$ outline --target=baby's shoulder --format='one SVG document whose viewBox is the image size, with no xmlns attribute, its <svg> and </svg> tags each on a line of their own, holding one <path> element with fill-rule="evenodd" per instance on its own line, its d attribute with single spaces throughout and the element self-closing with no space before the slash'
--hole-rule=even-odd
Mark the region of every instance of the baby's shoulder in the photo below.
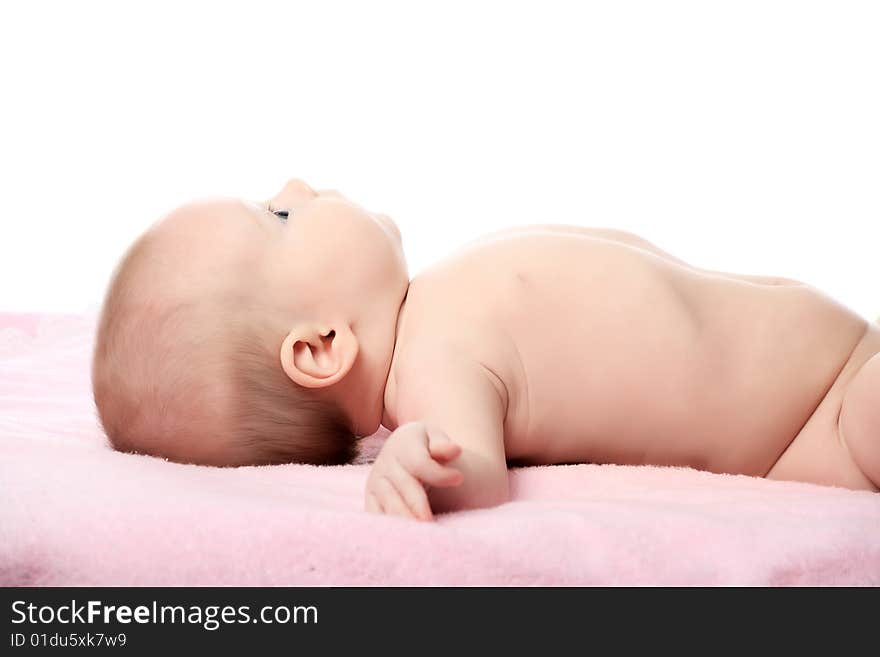
<svg viewBox="0 0 880 657">
<path fill-rule="evenodd" d="M 486 343 L 498 332 L 498 318 L 492 309 L 494 296 L 492 287 L 483 280 L 477 280 L 451 268 L 439 268 L 419 275 L 411 282 L 407 297 L 405 311 L 396 347 L 406 359 L 421 366 L 428 363 L 435 367 L 448 360 L 452 354 L 478 361 L 483 354 Z"/>
<path fill-rule="evenodd" d="M 400 357 L 392 368 L 394 411 L 395 417 L 417 418 L 428 409 L 459 407 L 467 400 L 485 399 L 487 394 L 502 401 L 505 406 L 508 394 L 506 385 L 490 364 L 485 363 L 468 343 L 460 340 L 440 338 L 436 340 L 415 340 L 408 349 L 400 353 Z"/>
<path fill-rule="evenodd" d="M 439 394 L 439 389 L 456 388 L 460 394 L 467 394 L 468 386 L 483 388 L 488 380 L 494 388 L 502 389 L 510 353 L 516 351 L 510 344 L 510 333 L 503 327 L 503 317 L 491 312 L 489 300 L 473 302 L 474 290 L 469 291 L 443 281 L 423 280 L 421 285 L 414 279 L 409 292 L 404 316 L 397 339 L 392 366 L 393 377 L 409 394 L 429 396 Z M 467 299 L 459 298 L 469 294 Z"/>
</svg>

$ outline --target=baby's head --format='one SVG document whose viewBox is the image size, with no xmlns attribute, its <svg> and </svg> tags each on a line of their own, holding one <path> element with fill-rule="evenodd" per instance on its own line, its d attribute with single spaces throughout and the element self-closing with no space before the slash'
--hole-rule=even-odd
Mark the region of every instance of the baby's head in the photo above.
<svg viewBox="0 0 880 657">
<path fill-rule="evenodd" d="M 99 322 L 92 371 L 94 396 L 102 425 L 115 449 L 165 457 L 175 461 L 226 466 L 293 462 L 325 464 L 347 463 L 354 456 L 356 438 L 376 432 L 382 419 L 385 385 L 394 349 L 398 314 L 408 288 L 408 275 L 398 229 L 388 217 L 371 213 L 334 192 L 316 192 L 299 180 L 291 180 L 268 204 L 217 198 L 186 204 L 152 226 L 125 254 L 110 283 Z"/>
</svg>

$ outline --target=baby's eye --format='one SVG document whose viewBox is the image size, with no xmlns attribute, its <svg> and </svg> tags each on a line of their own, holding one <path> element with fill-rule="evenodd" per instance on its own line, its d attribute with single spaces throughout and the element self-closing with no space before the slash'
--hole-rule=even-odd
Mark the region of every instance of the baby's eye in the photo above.
<svg viewBox="0 0 880 657">
<path fill-rule="evenodd" d="M 288 218 L 289 214 L 289 210 L 277 210 L 269 207 L 269 211 L 276 215 L 282 222 L 286 222 Z"/>
</svg>

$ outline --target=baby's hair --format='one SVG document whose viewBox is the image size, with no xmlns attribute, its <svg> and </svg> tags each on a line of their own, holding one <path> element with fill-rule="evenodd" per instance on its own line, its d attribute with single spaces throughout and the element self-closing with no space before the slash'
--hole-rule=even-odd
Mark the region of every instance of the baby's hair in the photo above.
<svg viewBox="0 0 880 657">
<path fill-rule="evenodd" d="M 99 419 L 112 447 L 120 451 L 157 455 L 179 461 L 227 465 L 256 465 L 286 463 L 343 464 L 354 459 L 356 440 L 341 409 L 312 390 L 298 386 L 284 373 L 279 357 L 283 333 L 273 334 L 269 309 L 258 308 L 253 296 L 221 291 L 176 301 L 162 298 L 162 289 L 152 283 L 158 264 L 152 253 L 155 245 L 148 233 L 132 246 L 118 266 L 106 295 L 97 331 L 92 368 L 93 391 Z M 192 454 L 186 447 L 211 441 L 229 447 L 221 459 Z"/>
<path fill-rule="evenodd" d="M 233 421 L 241 441 L 252 449 L 260 463 L 268 464 L 292 462 L 335 465 L 352 462 L 356 454 L 355 443 L 356 439 L 342 411 L 328 401 L 318 398 L 313 391 L 300 387 L 287 376 L 281 366 L 279 355 L 283 336 L 277 336 L 277 344 L 269 339 L 270 348 L 265 348 L 266 342 L 255 341 L 253 331 L 237 331 L 232 338 L 233 388 L 240 397 L 233 405 L 235 415 Z"/>
</svg>

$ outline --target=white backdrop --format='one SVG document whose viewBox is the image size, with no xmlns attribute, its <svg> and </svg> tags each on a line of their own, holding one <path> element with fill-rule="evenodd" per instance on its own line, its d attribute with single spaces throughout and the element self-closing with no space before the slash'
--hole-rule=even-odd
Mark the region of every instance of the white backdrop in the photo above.
<svg viewBox="0 0 880 657">
<path fill-rule="evenodd" d="M 467 239 L 497 228 L 536 221 L 628 228 L 702 267 L 802 278 L 873 319 L 880 311 L 880 2 L 626 2 L 334 2 L 314 0 L 306 3 L 4 2 L 0 11 L 0 226 L 0 310 L 94 310 L 118 256 L 140 231 L 169 209 L 195 196 L 224 195 L 265 199 L 290 176 L 300 177 L 317 187 L 336 187 L 369 208 L 390 213 L 402 228 L 412 274 Z"/>
</svg>

